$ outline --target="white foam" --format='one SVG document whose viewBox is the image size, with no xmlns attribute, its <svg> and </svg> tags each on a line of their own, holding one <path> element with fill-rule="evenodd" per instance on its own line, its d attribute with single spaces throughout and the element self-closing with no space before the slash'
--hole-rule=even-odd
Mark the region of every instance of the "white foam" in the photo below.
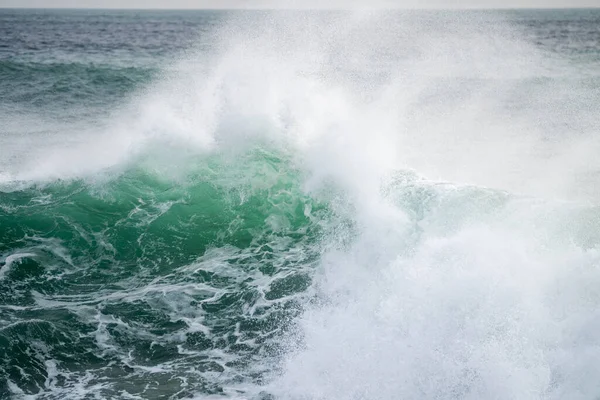
<svg viewBox="0 0 600 400">
<path fill-rule="evenodd" d="M 235 158 L 259 142 L 291 155 L 293 167 L 305 176 L 304 189 L 314 197 L 327 200 L 334 213 L 352 221 L 351 230 L 333 225 L 324 237 L 323 255 L 315 282 L 320 306 L 307 305 L 301 321 L 303 347 L 294 348 L 268 390 L 283 399 L 456 399 L 505 398 L 588 399 L 600 392 L 599 341 L 597 337 L 600 275 L 597 242 L 587 247 L 575 241 L 556 198 L 596 200 L 597 136 L 590 126 L 598 126 L 598 113 L 584 105 L 599 98 L 577 82 L 578 75 L 555 66 L 539 49 L 518 39 L 519 32 L 495 18 L 449 16 L 433 21 L 417 13 L 399 20 L 387 14 L 359 13 L 333 16 L 331 21 L 294 14 L 275 14 L 253 20 L 234 20 L 215 35 L 217 55 L 205 61 L 201 54 L 183 62 L 175 74 L 144 93 L 105 132 L 91 140 L 83 136 L 71 148 L 47 150 L 10 177 L 31 181 L 94 176 L 104 169 L 125 168 L 149 153 L 148 169 L 156 162 L 185 173 L 185 162 L 213 151 Z M 545 209 L 533 201 L 514 199 L 479 212 L 480 219 L 459 218 L 471 214 L 471 197 L 452 198 L 466 183 L 541 196 Z M 109 299 L 136 299 L 158 291 L 169 295 L 174 315 L 179 312 L 177 293 L 187 290 L 204 294 L 202 285 L 155 285 L 79 303 L 68 302 L 73 306 Z M 412 188 L 400 187 L 387 192 L 381 186 L 397 170 L 412 169 L 434 181 L 454 181 L 456 186 L 415 184 Z M 426 204 L 402 206 L 395 200 L 396 191 L 422 191 L 426 185 L 433 199 Z M 112 350 L 102 315 L 94 335 L 100 348 Z M 206 332 L 199 312 L 185 321 L 192 331 Z M 64 306 L 62 302 L 50 303 L 36 295 L 37 304 Z M 419 219 L 412 216 L 420 205 L 425 209 Z M 336 235 L 351 238 L 338 247 Z M 547 78 L 541 86 L 530 82 L 539 77 Z"/>
<path fill-rule="evenodd" d="M 24 258 L 29 258 L 37 256 L 32 253 L 15 253 L 17 254 L 12 254 L 6 257 L 4 261 L 4 265 L 0 269 L 0 280 L 4 279 L 10 271 L 13 264 Z"/>
<path fill-rule="evenodd" d="M 68 141 L 54 138 L 55 143 L 31 143 L 26 163 L 2 172 L 3 180 L 41 181 L 96 176 L 100 170 L 125 168 L 146 152 L 152 152 L 152 160 L 174 167 L 189 160 L 181 152 L 195 157 L 216 150 L 237 154 L 260 138 L 289 147 L 317 176 L 337 173 L 336 180 L 359 179 L 365 184 L 373 182 L 383 169 L 394 167 L 413 168 L 428 177 L 503 188 L 532 194 L 595 197 L 590 173 L 596 170 L 594 153 L 598 141 L 590 128 L 598 123 L 597 113 L 585 108 L 598 97 L 576 81 L 580 71 L 566 70 L 565 63 L 545 55 L 539 49 L 518 39 L 520 32 L 494 14 L 443 14 L 436 17 L 418 13 L 395 15 L 373 12 L 340 13 L 327 16 L 283 13 L 238 16 L 209 37 L 216 48 L 210 58 L 200 51 L 180 62 L 163 81 L 144 91 L 101 129 L 96 126 L 79 134 L 66 130 Z M 568 132 L 555 131 L 566 120 L 571 125 Z"/>
</svg>

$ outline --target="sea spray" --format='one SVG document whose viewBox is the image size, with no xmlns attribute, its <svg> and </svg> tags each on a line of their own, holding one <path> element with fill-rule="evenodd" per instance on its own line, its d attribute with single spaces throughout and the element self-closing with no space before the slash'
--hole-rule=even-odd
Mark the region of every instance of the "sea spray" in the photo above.
<svg viewBox="0 0 600 400">
<path fill-rule="evenodd" d="M 532 18 L 543 30 L 557 22 L 545 14 L 472 12 L 281 12 L 226 13 L 201 15 L 210 26 L 180 60 L 165 63 L 163 75 L 132 92 L 126 103 L 113 103 L 108 121 L 82 120 L 73 125 L 53 120 L 48 132 L 20 142 L 3 132 L 2 143 L 11 143 L 11 154 L 2 160 L 0 208 L 0 310 L 0 393 L 12 396 L 36 395 L 41 398 L 119 397 L 152 398 L 208 397 L 305 399 L 480 398 L 592 398 L 599 389 L 597 318 L 598 247 L 595 136 L 598 119 L 589 104 L 596 99 L 593 61 L 572 66 L 572 54 L 553 53 L 528 37 L 539 32 L 522 22 Z M 568 22 L 589 30 L 595 19 L 575 15 Z"/>
</svg>

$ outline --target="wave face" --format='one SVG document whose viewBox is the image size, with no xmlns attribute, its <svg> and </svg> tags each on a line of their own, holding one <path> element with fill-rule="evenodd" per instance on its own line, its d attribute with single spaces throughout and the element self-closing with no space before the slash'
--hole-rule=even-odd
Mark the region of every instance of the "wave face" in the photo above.
<svg viewBox="0 0 600 400">
<path fill-rule="evenodd" d="M 600 13 L 587 10 L 496 12 L 110 12 L 1 11 L 2 34 L 12 38 L 0 63 L 0 114 L 7 121 L 0 133 L 0 398 L 273 399 L 594 399 L 600 391 L 600 252 L 597 114 L 600 50 L 589 41 L 598 35 Z M 17 40 L 23 32 L 33 35 L 26 45 Z"/>
</svg>

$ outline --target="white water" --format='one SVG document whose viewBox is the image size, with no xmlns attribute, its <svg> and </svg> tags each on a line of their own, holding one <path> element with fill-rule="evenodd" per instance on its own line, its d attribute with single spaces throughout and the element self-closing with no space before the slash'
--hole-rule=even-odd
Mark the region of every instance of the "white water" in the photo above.
<svg viewBox="0 0 600 400">
<path fill-rule="evenodd" d="M 129 164 L 149 149 L 168 164 L 180 158 L 179 154 L 168 154 L 169 145 L 184 146 L 191 153 L 217 149 L 235 154 L 260 137 L 292 146 L 291 150 L 307 157 L 308 168 L 321 175 L 329 168 L 341 171 L 336 178 L 356 180 L 355 175 L 371 173 L 360 162 L 374 163 L 377 176 L 392 169 L 412 169 L 431 179 L 475 184 L 535 195 L 588 199 L 598 196 L 592 184 L 598 167 L 595 155 L 599 143 L 594 134 L 599 119 L 592 107 L 599 95 L 583 79 L 596 74 L 520 39 L 522 29 L 492 13 L 467 13 L 386 15 L 382 12 L 366 12 L 321 14 L 276 12 L 236 14 L 210 37 L 202 40 L 213 44 L 213 52 L 193 51 L 169 67 L 163 80 L 135 95 L 104 127 L 60 126 L 55 135 L 24 142 L 4 158 L 2 181 L 37 181 L 95 175 L 100 170 Z M 35 126 L 49 122 L 37 121 Z"/>
<path fill-rule="evenodd" d="M 296 167 L 306 174 L 305 190 L 316 197 L 327 197 L 332 184 L 346 195 L 331 207 L 355 221 L 359 235 L 349 246 L 328 248 L 328 237 L 314 287 L 325 304 L 308 308 L 300 320 L 303 346 L 291 349 L 279 374 L 265 390 L 286 399 L 593 399 L 600 391 L 600 307 L 600 273 L 597 223 L 598 215 L 590 205 L 596 204 L 597 139 L 593 136 L 598 117 L 585 106 L 595 99 L 564 65 L 519 40 L 517 31 L 493 18 L 494 25 L 476 18 L 443 19 L 435 24 L 410 16 L 400 21 L 376 13 L 336 17 L 330 24 L 282 14 L 262 22 L 233 20 L 218 36 L 220 52 L 208 61 L 194 55 L 179 64 L 171 76 L 139 96 L 110 129 L 91 140 L 85 135 L 68 150 L 44 149 L 32 164 L 21 166 L 9 179 L 43 181 L 48 179 L 95 176 L 100 169 L 125 167 L 150 151 L 148 166 L 174 178 L 185 173 L 181 149 L 193 155 L 217 151 L 235 156 L 260 139 L 293 153 Z M 409 169 L 428 179 L 414 178 L 414 183 L 387 184 L 399 170 Z M 402 206 L 401 195 L 427 193 Z M 533 85 L 531 79 L 543 77 L 545 84 Z M 509 196 L 483 186 L 518 194 Z M 421 205 L 423 216 L 414 216 Z"/>
<path fill-rule="evenodd" d="M 600 389 L 599 340 L 596 333 L 600 323 L 600 272 L 598 251 L 573 242 L 573 233 L 562 229 L 564 211 L 527 201 L 514 201 L 475 220 L 452 221 L 453 214 L 471 206 L 464 199 L 445 210 L 434 210 L 418 225 L 424 229 L 420 239 L 407 255 L 402 249 L 414 239 L 405 233 L 406 224 L 382 215 L 376 220 L 371 212 L 360 237 L 348 251 L 328 253 L 324 258 L 322 278 L 317 282 L 322 294 L 332 304 L 307 312 L 302 320 L 305 347 L 289 358 L 282 377 L 271 385 L 273 392 L 284 399 L 394 399 L 398 398 L 463 399 L 497 398 L 502 399 L 593 399 Z"/>
<path fill-rule="evenodd" d="M 360 233 L 350 246 L 326 251 L 314 285 L 325 304 L 307 310 L 301 320 L 303 346 L 291 351 L 281 373 L 266 389 L 281 399 L 593 399 L 600 391 L 600 340 L 595 333 L 600 325 L 600 263 L 597 210 L 562 199 L 585 199 L 595 203 L 595 132 L 584 128 L 598 117 L 588 113 L 589 93 L 573 84 L 567 89 L 559 83 L 561 78 L 573 78 L 560 64 L 508 34 L 486 29 L 479 21 L 451 21 L 446 35 L 408 20 L 407 27 L 374 15 L 345 22 L 323 35 L 329 40 L 316 46 L 329 61 L 341 52 L 345 61 L 297 76 L 309 56 L 324 57 L 320 51 L 313 52 L 313 42 L 299 46 L 279 24 L 273 36 L 261 36 L 230 53 L 218 68 L 227 91 L 220 100 L 240 118 L 238 127 L 259 117 L 291 126 L 284 131 L 299 155 L 299 167 L 310 172 L 306 188 L 318 197 L 328 181 L 347 193 L 337 212 L 350 215 Z M 380 51 L 406 51 L 406 44 L 417 54 L 397 54 L 401 60 L 381 68 L 390 73 L 384 83 L 366 87 L 343 71 L 349 62 L 381 61 L 373 55 Z M 430 178 L 448 180 L 455 184 L 438 185 L 424 180 L 384 188 L 393 171 L 409 167 Z M 292 48 L 292 57 L 279 60 L 261 54 L 262 49 L 272 56 L 271 44 L 278 50 Z M 470 183 L 536 196 L 522 197 L 465 186 Z M 412 191 L 429 193 L 402 207 L 397 197 Z M 527 87 L 532 77 L 552 77 L 541 87 Z M 248 139 L 216 136 L 228 146 Z M 555 128 L 566 117 L 572 125 L 568 131 Z M 573 102 L 579 89 L 584 102 Z M 412 213 L 421 207 L 425 209 L 421 218 Z"/>
</svg>

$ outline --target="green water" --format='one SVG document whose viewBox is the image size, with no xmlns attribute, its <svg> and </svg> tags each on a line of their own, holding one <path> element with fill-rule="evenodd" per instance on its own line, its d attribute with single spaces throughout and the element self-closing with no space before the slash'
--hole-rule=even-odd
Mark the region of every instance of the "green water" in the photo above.
<svg viewBox="0 0 600 400">
<path fill-rule="evenodd" d="M 600 391 L 599 349 L 600 249 L 597 134 L 599 12 L 592 10 L 394 13 L 342 12 L 0 10 L 0 399 L 361 399 L 594 399 Z"/>
</svg>

